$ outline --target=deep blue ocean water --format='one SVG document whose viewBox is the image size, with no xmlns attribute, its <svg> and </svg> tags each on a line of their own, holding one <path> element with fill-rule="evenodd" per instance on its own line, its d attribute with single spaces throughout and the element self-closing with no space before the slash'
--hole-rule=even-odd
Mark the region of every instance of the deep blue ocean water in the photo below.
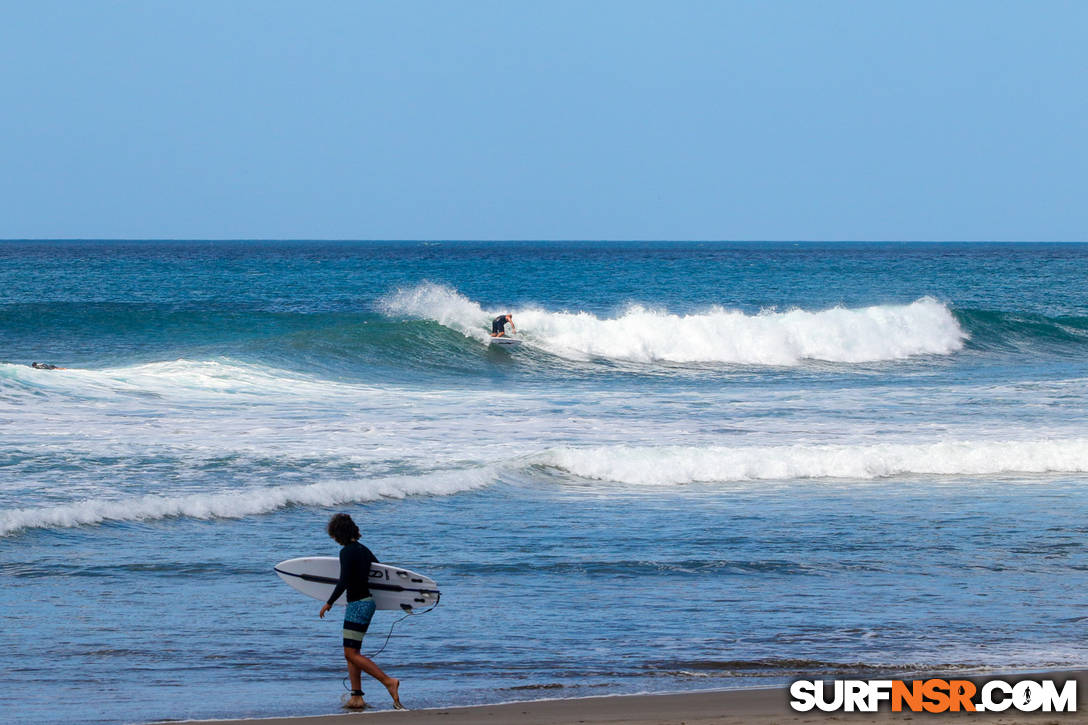
<svg viewBox="0 0 1088 725">
<path fill-rule="evenodd" d="M 0 705 L 6 721 L 126 723 L 153 720 L 337 712 L 343 673 L 338 619 L 318 620 L 319 604 L 282 585 L 270 567 L 286 557 L 337 553 L 323 528 L 331 512 L 349 511 L 378 557 L 434 576 L 444 593 L 437 611 L 399 624 L 378 662 L 401 680 L 409 708 L 594 694 L 776 684 L 805 674 L 1031 670 L 1087 665 L 1088 481 L 1088 246 L 1059 244 L 0 242 Z M 512 352 L 487 347 L 488 320 L 509 311 L 525 344 Z M 379 646 L 396 615 L 379 612 L 363 650 Z M 378 685 L 363 683 L 374 705 L 389 706 Z M 31 361 L 51 362 L 67 370 L 33 370 Z"/>
</svg>

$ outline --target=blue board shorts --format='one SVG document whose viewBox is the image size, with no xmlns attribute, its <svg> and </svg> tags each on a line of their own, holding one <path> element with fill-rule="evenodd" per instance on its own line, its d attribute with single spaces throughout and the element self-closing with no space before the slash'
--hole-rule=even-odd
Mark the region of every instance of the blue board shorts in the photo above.
<svg viewBox="0 0 1088 725">
<path fill-rule="evenodd" d="M 343 626 L 343 647 L 361 650 L 361 643 L 376 610 L 376 605 L 372 596 L 363 599 L 348 603 Z"/>
</svg>

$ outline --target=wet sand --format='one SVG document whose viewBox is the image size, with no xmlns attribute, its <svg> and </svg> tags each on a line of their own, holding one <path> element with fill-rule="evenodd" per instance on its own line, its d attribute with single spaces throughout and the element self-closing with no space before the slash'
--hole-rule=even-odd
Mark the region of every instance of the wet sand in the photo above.
<svg viewBox="0 0 1088 725">
<path fill-rule="evenodd" d="M 322 716 L 218 721 L 238 725 L 357 725 L 361 723 L 412 725 L 468 725 L 516 723 L 520 725 L 575 725 L 605 723 L 621 723 L 627 725 L 738 725 L 749 722 L 755 725 L 844 722 L 859 723 L 884 723 L 916 720 L 937 722 L 950 719 L 983 725 L 1025 723 L 1088 723 L 1088 670 L 999 677 L 1011 681 L 1026 679 L 1054 679 L 1061 682 L 1074 677 L 1078 682 L 1078 712 L 1074 713 L 962 713 L 932 714 L 880 712 L 876 714 L 850 713 L 794 712 L 789 705 L 787 688 L 752 689 L 653 695 L 631 695 L 533 701 L 477 706 L 426 709 L 403 712 L 380 710 Z M 382 708 L 390 706 L 384 693 L 374 692 L 372 705 Z"/>
</svg>

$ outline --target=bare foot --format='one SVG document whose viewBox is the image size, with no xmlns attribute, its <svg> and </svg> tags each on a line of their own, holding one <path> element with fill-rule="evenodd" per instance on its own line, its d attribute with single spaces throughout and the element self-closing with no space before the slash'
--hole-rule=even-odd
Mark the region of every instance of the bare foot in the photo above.
<svg viewBox="0 0 1088 725">
<path fill-rule="evenodd" d="M 361 696 L 353 695 L 348 700 L 343 706 L 346 709 L 361 710 L 368 706 Z"/>
<path fill-rule="evenodd" d="M 392 698 L 395 710 L 406 709 L 401 703 L 399 699 L 399 686 L 400 682 L 399 679 L 393 678 L 389 678 L 389 682 L 384 685 L 389 692 Z"/>
</svg>

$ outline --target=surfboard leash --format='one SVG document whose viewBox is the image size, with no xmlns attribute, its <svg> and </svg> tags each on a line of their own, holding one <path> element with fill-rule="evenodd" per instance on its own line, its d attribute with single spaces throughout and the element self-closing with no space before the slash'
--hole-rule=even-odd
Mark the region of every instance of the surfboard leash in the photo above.
<svg viewBox="0 0 1088 725">
<path fill-rule="evenodd" d="M 382 652 L 387 646 L 391 638 L 393 632 L 396 625 L 408 618 L 414 616 L 420 616 L 431 612 L 436 609 L 440 602 L 441 594 L 437 593 L 435 604 L 425 610 L 417 612 L 412 609 L 407 610 L 406 613 L 392 623 L 385 639 L 382 645 L 377 651 L 363 655 L 369 658 L 373 658 Z M 346 690 L 351 691 L 350 685 L 348 681 L 349 677 L 344 677 L 342 681 Z"/>
<path fill-rule="evenodd" d="M 382 646 L 376 651 L 365 656 L 372 658 L 380 653 L 387 647 L 394 629 L 396 625 L 408 618 L 414 616 L 420 616 L 428 613 L 434 610 L 440 604 L 440 593 L 437 593 L 435 604 L 423 611 L 417 612 L 412 609 L 408 609 L 405 614 L 391 624 L 389 631 Z"/>
</svg>

